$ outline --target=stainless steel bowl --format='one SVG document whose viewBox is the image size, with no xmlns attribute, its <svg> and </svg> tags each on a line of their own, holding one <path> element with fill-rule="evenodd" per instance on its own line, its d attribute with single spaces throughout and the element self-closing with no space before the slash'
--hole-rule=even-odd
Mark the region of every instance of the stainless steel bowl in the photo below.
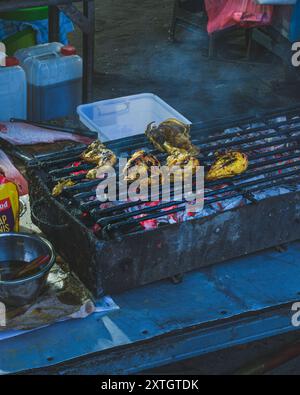
<svg viewBox="0 0 300 395">
<path fill-rule="evenodd" d="M 17 306 L 21 306 L 32 303 L 38 296 L 46 283 L 49 272 L 55 261 L 55 254 L 52 245 L 45 239 L 35 235 L 19 233 L 0 233 L 0 269 L 5 267 L 5 262 L 14 261 L 21 261 L 30 262 L 39 257 L 49 255 L 49 262 L 44 265 L 42 270 L 35 275 L 14 281 L 4 281 L 0 280 L 0 301 L 6 305 Z"/>
</svg>

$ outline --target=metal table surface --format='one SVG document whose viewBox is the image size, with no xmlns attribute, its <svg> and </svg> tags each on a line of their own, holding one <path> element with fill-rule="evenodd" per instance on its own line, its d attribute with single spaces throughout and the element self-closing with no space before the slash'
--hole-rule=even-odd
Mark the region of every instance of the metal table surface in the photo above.
<svg viewBox="0 0 300 395">
<path fill-rule="evenodd" d="M 65 322 L 11 339 L 0 342 L 0 373 L 22 372 L 34 369 L 34 373 L 78 374 L 133 373 L 218 350 L 295 330 L 291 323 L 291 307 L 293 302 L 300 300 L 300 243 L 292 243 L 286 252 L 282 253 L 272 250 L 266 251 L 188 274 L 184 278 L 182 283 L 175 285 L 169 281 L 163 281 L 113 297 L 121 309 L 103 317 L 96 314 L 84 320 Z"/>
<path fill-rule="evenodd" d="M 92 97 L 94 62 L 94 50 L 95 28 L 95 0 L 8 0 L 0 0 L 0 12 L 6 12 L 29 7 L 45 6 L 49 6 L 49 42 L 55 41 L 59 41 L 59 11 L 63 11 L 81 30 L 83 35 L 83 103 L 91 101 Z M 75 3 L 82 3 L 82 12 L 76 7 Z"/>
</svg>

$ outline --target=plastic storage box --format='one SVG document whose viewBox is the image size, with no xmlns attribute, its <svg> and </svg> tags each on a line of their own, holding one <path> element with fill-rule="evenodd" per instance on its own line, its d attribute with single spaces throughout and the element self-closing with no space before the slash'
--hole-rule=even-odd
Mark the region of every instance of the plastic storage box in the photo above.
<svg viewBox="0 0 300 395">
<path fill-rule="evenodd" d="M 77 110 L 81 122 L 91 130 L 98 132 L 99 138 L 103 141 L 108 141 L 144 133 L 149 123 L 154 122 L 159 123 L 169 118 L 176 118 L 187 124 L 192 124 L 189 120 L 157 96 L 149 93 L 142 94 L 101 101 L 95 103 L 80 105 Z"/>
</svg>

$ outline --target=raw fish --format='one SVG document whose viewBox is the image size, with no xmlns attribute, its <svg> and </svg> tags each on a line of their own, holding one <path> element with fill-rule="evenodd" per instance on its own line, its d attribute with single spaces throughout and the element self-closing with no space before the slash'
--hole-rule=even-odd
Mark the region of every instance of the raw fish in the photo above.
<svg viewBox="0 0 300 395">
<path fill-rule="evenodd" d="M 91 143 L 92 139 L 84 136 L 52 130 L 50 130 L 30 125 L 24 123 L 12 122 L 0 122 L 0 137 L 8 141 L 13 144 L 18 145 L 32 145 L 42 143 L 53 143 L 57 141 L 72 141 L 87 144 Z"/>
</svg>

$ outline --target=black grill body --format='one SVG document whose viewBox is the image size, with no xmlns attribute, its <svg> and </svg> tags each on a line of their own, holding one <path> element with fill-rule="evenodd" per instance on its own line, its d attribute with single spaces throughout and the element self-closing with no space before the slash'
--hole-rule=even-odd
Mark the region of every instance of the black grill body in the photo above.
<svg viewBox="0 0 300 395">
<path fill-rule="evenodd" d="M 29 163 L 27 169 L 29 181 L 33 222 L 39 226 L 56 248 L 68 261 L 72 269 L 96 298 L 106 293 L 114 294 L 159 280 L 176 277 L 190 271 L 299 239 L 300 233 L 300 193 L 297 188 L 300 183 L 300 155 L 298 149 L 300 138 L 300 108 L 276 112 L 264 117 L 193 126 L 191 134 L 193 142 L 201 148 L 200 162 L 208 167 L 213 161 L 212 152 L 232 149 L 244 151 L 249 155 L 250 165 L 247 172 L 233 180 L 222 180 L 206 185 L 205 206 L 234 197 L 243 196 L 247 204 L 207 216 L 175 224 L 165 224 L 154 230 L 146 231 L 141 226 L 139 220 L 130 215 L 124 219 L 122 208 L 114 210 L 98 210 L 97 203 L 91 202 L 96 183 L 86 184 L 82 175 L 74 176 L 77 182 L 76 187 L 67 189 L 61 198 L 56 199 L 51 196 L 51 190 L 58 176 L 69 176 L 68 164 L 78 159 L 84 147 L 76 147 L 63 152 L 40 157 Z M 147 141 L 145 135 L 113 141 L 107 145 L 119 156 L 131 155 L 135 151 L 142 148 L 161 156 Z M 288 193 L 257 200 L 255 193 L 277 186 L 290 188 Z M 158 206 L 151 212 L 144 211 L 150 218 L 164 215 Z M 96 234 L 90 228 L 105 219 L 105 227 Z M 82 219 L 82 213 L 89 210 L 89 223 Z M 174 211 L 174 202 L 169 205 Z"/>
</svg>

